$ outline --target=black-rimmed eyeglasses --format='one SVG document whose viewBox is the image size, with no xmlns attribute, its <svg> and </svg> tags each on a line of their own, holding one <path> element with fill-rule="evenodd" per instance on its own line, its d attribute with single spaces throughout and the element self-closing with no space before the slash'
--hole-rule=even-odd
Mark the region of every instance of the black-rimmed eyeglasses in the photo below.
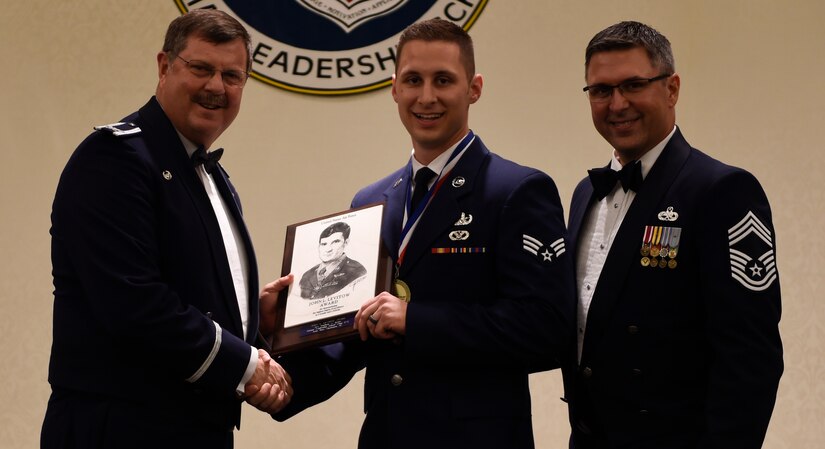
<svg viewBox="0 0 825 449">
<path fill-rule="evenodd" d="M 176 57 L 183 61 L 192 74 L 199 78 L 212 78 L 216 72 L 220 72 L 223 83 L 228 86 L 237 87 L 243 87 L 248 79 L 249 75 L 247 72 L 239 70 L 225 70 L 219 71 L 207 63 L 199 60 L 187 60 L 179 56 Z"/>
<path fill-rule="evenodd" d="M 650 78 L 632 78 L 615 85 L 601 84 L 597 84 L 586 86 L 583 89 L 591 102 L 604 102 L 609 100 L 612 96 L 614 89 L 618 89 L 625 96 L 630 96 L 641 92 L 647 88 L 653 82 L 665 79 L 673 75 L 671 74 L 663 74 Z"/>
</svg>

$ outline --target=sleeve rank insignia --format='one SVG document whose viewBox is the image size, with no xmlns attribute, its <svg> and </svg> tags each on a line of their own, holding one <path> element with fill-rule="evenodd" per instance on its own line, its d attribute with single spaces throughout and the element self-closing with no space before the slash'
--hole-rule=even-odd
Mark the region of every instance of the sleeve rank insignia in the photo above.
<svg viewBox="0 0 825 449">
<path fill-rule="evenodd" d="M 544 243 L 532 236 L 523 233 L 523 249 L 529 253 L 537 257 L 542 261 L 552 262 L 554 257 L 558 258 L 560 256 L 566 251 L 564 239 L 560 238 L 556 240 L 549 245 L 544 245 Z"/>
<path fill-rule="evenodd" d="M 760 221 L 753 212 L 749 211 L 742 220 L 728 230 L 731 276 L 746 288 L 753 291 L 763 291 L 770 287 L 777 278 L 777 274 L 771 230 Z"/>
</svg>

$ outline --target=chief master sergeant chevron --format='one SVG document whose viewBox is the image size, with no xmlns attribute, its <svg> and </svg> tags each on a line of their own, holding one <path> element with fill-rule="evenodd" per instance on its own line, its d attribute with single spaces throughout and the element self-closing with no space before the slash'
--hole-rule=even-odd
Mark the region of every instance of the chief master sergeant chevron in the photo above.
<svg viewBox="0 0 825 449">
<path fill-rule="evenodd" d="M 352 207 L 385 200 L 386 210 L 380 237 L 395 263 L 395 288 L 365 301 L 355 319 L 362 339 L 312 352 L 289 355 L 280 360 L 296 381 L 293 400 L 277 418 L 281 420 L 331 396 L 346 384 L 356 371 L 366 366 L 364 420 L 359 441 L 359 449 L 534 448 L 528 374 L 536 369 L 557 366 L 567 357 L 574 340 L 574 277 L 558 192 L 552 178 L 537 170 L 518 165 L 490 152 L 468 125 L 469 106 L 477 102 L 482 92 L 482 76 L 475 73 L 472 41 L 465 31 L 451 22 L 434 19 L 413 24 L 401 34 L 392 92 L 401 119 L 412 140 L 413 154 L 402 168 L 355 194 Z"/>
<path fill-rule="evenodd" d="M 256 262 L 236 192 L 217 160 L 222 151 L 205 152 L 237 116 L 249 65 L 249 35 L 240 23 L 221 11 L 196 10 L 173 20 L 168 29 L 162 51 L 157 56 L 159 80 L 154 98 L 120 124 L 103 126 L 80 144 L 65 167 L 57 189 L 52 212 L 52 259 L 55 291 L 53 339 L 49 375 L 52 391 L 41 433 L 42 448 L 232 448 L 234 428 L 240 424 L 241 397 L 267 412 L 277 411 L 289 400 L 288 376 L 266 353 L 253 347 L 258 328 L 258 286 Z M 280 288 L 274 282 L 266 290 Z"/>
</svg>

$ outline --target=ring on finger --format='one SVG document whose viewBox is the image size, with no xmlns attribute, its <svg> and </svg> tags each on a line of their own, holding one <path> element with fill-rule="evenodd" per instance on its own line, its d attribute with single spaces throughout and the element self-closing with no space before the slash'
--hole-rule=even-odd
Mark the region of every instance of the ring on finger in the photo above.
<svg viewBox="0 0 825 449">
<path fill-rule="evenodd" d="M 372 314 L 368 316 L 368 321 L 369 321 L 375 325 L 377 325 L 379 320 Z"/>
</svg>

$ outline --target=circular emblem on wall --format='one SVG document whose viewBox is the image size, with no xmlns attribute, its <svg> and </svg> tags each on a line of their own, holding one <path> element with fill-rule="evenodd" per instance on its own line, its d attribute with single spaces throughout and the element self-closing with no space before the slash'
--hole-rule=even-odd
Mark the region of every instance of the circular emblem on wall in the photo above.
<svg viewBox="0 0 825 449">
<path fill-rule="evenodd" d="M 319 95 L 341 95 L 363 93 L 390 85 L 395 66 L 397 40 L 402 31 L 412 23 L 436 17 L 452 21 L 467 30 L 471 28 L 489 0 L 284 0 L 268 2 L 253 2 L 242 0 L 207 1 L 201 0 L 174 0 L 182 13 L 199 8 L 216 8 L 226 12 L 240 21 L 249 30 L 252 40 L 252 66 L 250 76 L 267 84 L 294 92 Z"/>
</svg>

